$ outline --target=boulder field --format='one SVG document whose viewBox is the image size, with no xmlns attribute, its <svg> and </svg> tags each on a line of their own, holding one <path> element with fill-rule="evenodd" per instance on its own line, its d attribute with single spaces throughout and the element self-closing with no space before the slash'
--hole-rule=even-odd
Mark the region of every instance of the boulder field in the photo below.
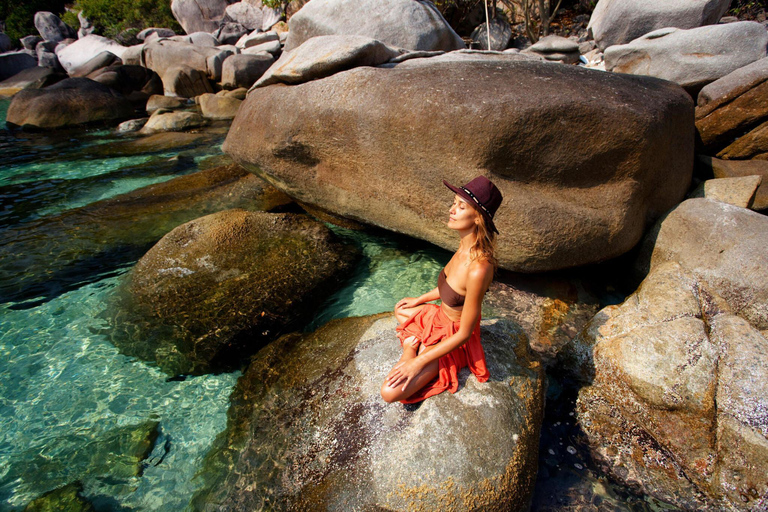
<svg viewBox="0 0 768 512">
<path fill-rule="evenodd" d="M 400 345 L 394 333 L 396 321 L 390 314 L 333 320 L 312 333 L 285 335 L 256 354 L 232 394 L 227 429 L 217 438 L 198 476 L 205 485 L 192 504 L 196 510 L 423 510 L 526 510 L 535 479 L 544 394 L 544 369 L 529 350 L 524 335 L 514 323 L 502 320 L 481 322 L 482 334 L 491 379 L 481 384 L 466 369 L 460 372 L 460 390 L 455 394 L 443 393 L 416 405 L 385 404 L 379 395 L 382 379 L 400 356 Z"/>
<path fill-rule="evenodd" d="M 483 173 L 498 185 L 505 197 L 495 219 L 501 235 L 497 253 L 503 268 L 528 272 L 556 269 L 606 260 L 626 252 L 640 240 L 646 224 L 680 202 L 689 186 L 693 166 L 694 110 L 692 99 L 679 86 L 658 79 L 599 73 L 558 64 L 527 60 L 520 56 L 448 55 L 416 59 L 375 68 L 361 67 L 295 86 L 275 85 L 252 90 L 241 107 L 224 144 L 224 150 L 238 162 L 299 201 L 338 215 L 423 239 L 448 249 L 456 246 L 455 234 L 444 225 L 452 196 L 441 180 L 460 185 Z"/>
</svg>

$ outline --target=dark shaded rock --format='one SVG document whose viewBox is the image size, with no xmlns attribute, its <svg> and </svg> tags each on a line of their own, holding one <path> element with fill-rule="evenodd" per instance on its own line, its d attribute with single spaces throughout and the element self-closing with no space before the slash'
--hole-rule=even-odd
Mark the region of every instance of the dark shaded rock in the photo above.
<svg viewBox="0 0 768 512">
<path fill-rule="evenodd" d="M 650 0 L 604 0 L 598 2 L 590 18 L 588 29 L 602 51 L 609 46 L 627 43 L 655 30 L 667 27 L 676 27 L 684 30 L 717 23 L 730 6 L 730 0 L 668 0 L 661 2 Z"/>
<path fill-rule="evenodd" d="M 706 282 L 673 261 L 655 266 L 636 293 L 622 304 L 603 309 L 574 342 L 591 385 L 580 389 L 577 407 L 578 420 L 588 438 L 594 458 L 618 481 L 686 510 L 762 510 L 768 490 L 763 471 L 768 458 L 768 377 L 768 340 L 744 320 L 730 313 L 727 305 Z"/>
<path fill-rule="evenodd" d="M 490 20 L 490 49 L 488 46 L 488 23 L 482 23 L 475 28 L 471 35 L 473 43 L 473 48 L 484 50 L 502 51 L 508 48 L 512 35 L 512 29 L 508 22 L 501 17 L 497 17 Z"/>
<path fill-rule="evenodd" d="M 62 21 L 59 17 L 50 12 L 40 11 L 35 14 L 34 23 L 36 28 L 44 40 L 56 42 L 71 38 L 77 38 L 76 32 Z"/>
<path fill-rule="evenodd" d="M 230 56 L 224 61 L 222 71 L 222 86 L 226 88 L 250 88 L 269 68 L 275 61 L 271 55 L 260 54 L 254 55 L 239 54 Z"/>
<path fill-rule="evenodd" d="M 35 50 L 38 43 L 43 40 L 40 36 L 30 35 L 21 38 L 20 41 L 24 49 L 31 50 Z"/>
<path fill-rule="evenodd" d="M 151 94 L 155 94 L 163 90 L 162 82 L 159 76 L 153 71 L 144 67 L 135 65 L 122 65 L 118 62 L 107 67 L 99 69 L 88 75 L 88 78 L 108 86 L 114 90 L 128 96 L 133 92 L 140 91 L 147 95 L 143 99 L 142 107 L 146 102 Z"/>
<path fill-rule="evenodd" d="M 103 51 L 91 59 L 81 66 L 71 71 L 69 76 L 76 77 L 80 77 L 87 76 L 98 70 L 109 66 L 115 63 L 122 65 L 122 61 L 114 54 L 108 51 Z"/>
<path fill-rule="evenodd" d="M 79 481 L 47 492 L 28 504 L 23 511 L 28 512 L 58 512 L 62 511 L 73 512 L 91 512 L 95 510 L 92 504 L 82 495 L 83 487 Z"/>
<path fill-rule="evenodd" d="M 222 44 L 236 44 L 241 37 L 249 32 L 249 29 L 238 23 L 226 22 L 221 25 L 212 35 Z"/>
<path fill-rule="evenodd" d="M 172 29 L 165 28 L 161 28 L 149 27 L 151 28 L 146 28 L 136 34 L 136 38 L 140 41 L 145 41 L 151 36 L 161 38 L 172 37 L 176 35 Z"/>
<path fill-rule="evenodd" d="M 156 362 L 167 374 L 202 373 L 241 366 L 244 356 L 251 354 L 297 322 L 307 320 L 314 305 L 340 284 L 356 256 L 355 249 L 339 244 L 326 227 L 306 216 L 293 214 L 274 214 L 233 209 L 202 217 L 182 225 L 167 234 L 137 263 L 122 289 L 118 292 L 113 342 L 125 353 Z"/>
<path fill-rule="evenodd" d="M 11 96 L 17 92 L 24 89 L 39 89 L 50 86 L 68 77 L 62 73 L 58 73 L 53 69 L 45 67 L 35 66 L 26 69 L 20 72 L 15 75 L 0 82 L 0 96 Z"/>
<path fill-rule="evenodd" d="M 401 51 L 368 37 L 353 35 L 329 35 L 314 37 L 295 49 L 282 55 L 254 85 L 254 88 L 280 83 L 296 84 L 330 76 L 338 72 L 360 66 L 377 66 L 401 55 Z"/>
<path fill-rule="evenodd" d="M 213 87 L 205 74 L 199 70 L 185 66 L 179 66 L 165 70 L 162 76 L 163 87 L 165 95 L 178 96 L 185 98 L 190 98 L 204 94 L 213 92 Z"/>
<path fill-rule="evenodd" d="M 0 250 L 0 300 L 4 302 L 34 299 L 39 303 L 82 283 L 109 272 L 118 266 L 136 260 L 154 243 L 175 227 L 197 217 L 226 209 L 239 207 L 260 210 L 272 209 L 289 201 L 285 196 L 235 164 L 180 177 L 59 214 L 22 224 L 4 231 L 4 243 Z M 154 148 L 145 145 L 138 148 L 143 154 Z"/>
<path fill-rule="evenodd" d="M 675 82 L 696 93 L 704 86 L 740 68 L 765 57 L 768 38 L 765 27 L 755 22 L 747 21 L 731 24 L 707 26 L 686 30 L 671 28 L 659 29 L 629 43 L 609 47 L 604 54 L 606 71 L 652 76 Z"/>
<path fill-rule="evenodd" d="M 321 2 L 308 3 L 290 18 L 289 23 L 290 29 L 284 51 L 290 51 L 298 47 L 312 37 L 327 35 L 358 35 L 375 39 L 390 46 L 411 50 L 441 50 L 448 51 L 465 48 L 465 44 L 448 24 L 434 5 L 430 2 L 418 2 L 410 0 L 329 0 Z"/>
<path fill-rule="evenodd" d="M 37 59 L 25 51 L 20 51 L 18 52 L 8 52 L 0 54 L 0 80 L 5 80 L 17 74 L 26 69 L 36 67 L 38 64 Z"/>
<path fill-rule="evenodd" d="M 287 334 L 255 355 L 232 395 L 227 430 L 217 439 L 199 476 L 208 482 L 192 504 L 199 509 L 215 506 L 222 510 L 255 510 L 268 506 L 277 510 L 526 510 L 535 478 L 544 393 L 542 367 L 528 349 L 524 338 L 513 323 L 500 320 L 482 321 L 482 337 L 491 378 L 480 384 L 466 369 L 460 373 L 461 386 L 456 394 L 444 393 L 415 406 L 383 403 L 379 391 L 382 380 L 401 352 L 394 330 L 396 323 L 391 314 L 334 320 L 310 334 Z"/>
<path fill-rule="evenodd" d="M 768 217 L 746 209 L 707 199 L 688 199 L 673 209 L 659 222 L 643 241 L 637 264 L 639 270 L 646 272 L 667 261 L 675 261 L 708 283 L 717 294 L 725 299 L 733 312 L 747 320 L 758 329 L 768 329 L 768 281 L 764 278 L 768 273 L 768 252 L 764 251 L 768 243 Z"/>
<path fill-rule="evenodd" d="M 0 52 L 5 52 L 9 51 L 13 48 L 13 44 L 11 38 L 5 33 L 0 31 Z"/>
<path fill-rule="evenodd" d="M 183 98 L 160 95 L 152 95 L 148 100 L 146 106 L 146 111 L 150 114 L 159 109 L 163 109 L 172 110 L 181 108 L 190 104 L 190 100 Z"/>
<path fill-rule="evenodd" d="M 70 78 L 43 89 L 26 89 L 15 95 L 8 109 L 6 122 L 10 125 L 25 128 L 51 129 L 97 122 L 115 122 L 131 117 L 134 111 L 133 106 L 126 98 L 104 85 L 87 78 Z"/>
<path fill-rule="evenodd" d="M 250 91 L 223 144 L 225 152 L 253 172 L 266 176 L 292 197 L 335 214 L 420 238 L 455 250 L 455 235 L 444 225 L 451 196 L 441 182 L 465 183 L 479 174 L 490 177 L 506 197 L 496 215 L 496 225 L 502 234 L 497 254 L 504 269 L 542 271 L 606 260 L 626 252 L 638 242 L 649 219 L 657 218 L 684 197 L 692 174 L 694 133 L 692 100 L 679 86 L 655 79 L 600 73 L 518 57 L 454 53 L 377 68 L 361 67 L 291 87 L 270 86 Z"/>
<path fill-rule="evenodd" d="M 42 41 L 37 45 L 35 50 L 39 66 L 52 68 L 57 71 L 64 71 L 64 70 L 55 52 L 55 50 L 59 43 L 51 41 Z"/>
<path fill-rule="evenodd" d="M 706 175 L 706 177 L 725 178 L 731 178 L 757 175 L 762 177 L 762 182 L 756 193 L 752 207 L 756 210 L 760 210 L 768 208 L 768 161 L 762 160 L 750 160 L 746 161 L 732 160 L 723 160 L 702 155 L 698 155 L 697 160 L 700 167 Z"/>
</svg>

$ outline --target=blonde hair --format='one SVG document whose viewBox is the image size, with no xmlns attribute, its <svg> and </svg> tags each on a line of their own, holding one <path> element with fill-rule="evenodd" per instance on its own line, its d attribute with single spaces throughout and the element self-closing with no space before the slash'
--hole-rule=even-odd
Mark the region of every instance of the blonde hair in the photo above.
<svg viewBox="0 0 768 512">
<path fill-rule="evenodd" d="M 485 219 L 480 212 L 476 210 L 479 221 L 476 225 L 476 241 L 470 249 L 470 260 L 484 259 L 492 265 L 495 274 L 498 267 L 498 262 L 495 256 L 496 244 L 496 233 L 487 226 Z"/>
</svg>

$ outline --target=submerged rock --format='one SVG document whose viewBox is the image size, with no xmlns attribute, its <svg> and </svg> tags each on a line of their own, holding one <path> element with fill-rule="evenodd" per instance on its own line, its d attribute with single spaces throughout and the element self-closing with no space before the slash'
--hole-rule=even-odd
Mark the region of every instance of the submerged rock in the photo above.
<svg viewBox="0 0 768 512">
<path fill-rule="evenodd" d="M 656 225 L 643 242 L 637 266 L 646 271 L 668 261 L 676 261 L 708 283 L 716 293 L 725 299 L 734 313 L 744 318 L 757 328 L 763 330 L 768 329 L 768 282 L 765 278 L 768 272 L 768 217 L 749 210 L 717 201 L 699 198 L 687 200 L 672 210 Z"/>
<path fill-rule="evenodd" d="M 490 177 L 506 197 L 497 213 L 496 224 L 501 233 L 498 255 L 503 268 L 525 271 L 542 271 L 606 260 L 624 253 L 638 242 L 649 219 L 656 218 L 683 199 L 692 174 L 694 133 L 692 100 L 680 87 L 660 80 L 602 73 L 516 57 L 452 52 L 441 56 L 411 60 L 379 68 L 361 67 L 295 86 L 272 86 L 251 90 L 228 134 L 223 149 L 237 161 L 298 200 L 338 215 L 426 240 L 446 248 L 455 248 L 455 235 L 444 224 L 452 195 L 442 184 L 443 179 L 460 185 L 480 174 Z"/>
<path fill-rule="evenodd" d="M 69 78 L 43 89 L 26 89 L 16 94 L 8 108 L 6 122 L 12 126 L 27 128 L 52 129 L 98 122 L 116 122 L 132 117 L 134 110 L 132 104 L 124 97 L 107 86 L 86 78 Z"/>
<path fill-rule="evenodd" d="M 82 495 L 83 487 L 80 482 L 75 482 L 45 493 L 31 502 L 25 507 L 24 512 L 56 512 L 60 511 L 75 512 L 92 512 L 96 510 L 91 503 Z"/>
<path fill-rule="evenodd" d="M 290 28 L 285 46 L 286 51 L 294 50 L 310 38 L 327 35 L 359 35 L 375 39 L 390 46 L 411 50 L 441 50 L 448 51 L 465 48 L 465 44 L 447 23 L 438 10 L 431 2 L 418 2 L 410 0 L 317 0 L 308 3 L 290 18 L 288 23 Z"/>
<path fill-rule="evenodd" d="M 730 6 L 730 0 L 665 0 L 661 2 L 654 0 L 600 0 L 590 16 L 588 28 L 601 50 L 613 45 L 624 44 L 655 30 L 667 27 L 689 29 L 717 23 Z"/>
<path fill-rule="evenodd" d="M 675 82 L 695 93 L 704 86 L 740 68 L 765 57 L 768 44 L 768 35 L 764 26 L 754 21 L 741 22 L 703 27 L 687 30 L 664 28 L 647 34 L 626 44 L 612 46 L 606 49 L 604 55 L 606 71 L 652 76 Z"/>
<path fill-rule="evenodd" d="M 176 226 L 200 216 L 226 209 L 239 207 L 260 210 L 272 209 L 289 201 L 285 196 L 238 166 L 230 165 L 183 176 L 109 199 L 26 223 L 4 230 L 4 243 L 0 248 L 0 302 L 30 300 L 39 303 L 126 263 L 138 259 L 151 245 Z"/>
<path fill-rule="evenodd" d="M 489 319 L 482 322 L 482 338 L 491 377 L 487 383 L 478 383 L 466 368 L 460 374 L 460 388 L 455 394 L 443 393 L 416 405 L 385 404 L 379 394 L 382 380 L 402 352 L 394 331 L 396 322 L 390 314 L 334 320 L 310 334 L 288 334 L 263 349 L 252 360 L 246 373 L 240 378 L 231 399 L 227 430 L 218 437 L 199 476 L 207 483 L 193 503 L 198 510 L 215 505 L 219 510 L 257 510 L 266 507 L 278 510 L 526 510 L 535 479 L 544 394 L 542 367 L 529 352 L 523 334 L 510 322 Z"/>
<path fill-rule="evenodd" d="M 593 456 L 617 481 L 686 510 L 763 510 L 768 503 L 768 483 L 764 479 L 768 453 L 768 339 L 742 319 L 730 313 L 727 305 L 706 282 L 673 261 L 655 267 L 638 290 L 621 305 L 603 309 L 575 341 L 589 385 L 580 390 L 577 406 L 578 420 L 589 440 Z"/>
<path fill-rule="evenodd" d="M 177 227 L 160 240 L 134 267 L 122 290 L 118 293 L 113 341 L 122 352 L 156 362 L 168 374 L 201 373 L 240 366 L 243 356 L 251 354 L 296 322 L 307 319 L 313 306 L 340 284 L 356 256 L 355 250 L 337 242 L 326 227 L 306 216 L 294 214 L 274 214 L 233 209 L 199 218 Z"/>
</svg>

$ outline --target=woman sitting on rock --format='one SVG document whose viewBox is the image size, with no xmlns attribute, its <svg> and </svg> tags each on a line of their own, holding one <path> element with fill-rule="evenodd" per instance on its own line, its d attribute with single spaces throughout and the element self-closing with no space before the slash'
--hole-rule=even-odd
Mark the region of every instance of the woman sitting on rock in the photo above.
<svg viewBox="0 0 768 512">
<path fill-rule="evenodd" d="M 403 349 L 402 357 L 388 374 L 381 388 L 381 395 L 386 402 L 414 403 L 447 390 L 454 394 L 458 388 L 458 371 L 467 365 L 480 382 L 486 382 L 489 376 L 480 337 L 481 302 L 492 280 L 497 264 L 494 254 L 496 230 L 493 217 L 502 200 L 502 195 L 495 185 L 482 175 L 462 187 L 455 187 L 443 181 L 456 194 L 449 212 L 448 227 L 457 231 L 461 239 L 459 248 L 439 275 L 437 287 L 417 298 L 405 298 L 396 303 L 395 314 L 400 324 L 395 328 Z M 440 298 L 441 305 L 429 303 Z"/>
</svg>

